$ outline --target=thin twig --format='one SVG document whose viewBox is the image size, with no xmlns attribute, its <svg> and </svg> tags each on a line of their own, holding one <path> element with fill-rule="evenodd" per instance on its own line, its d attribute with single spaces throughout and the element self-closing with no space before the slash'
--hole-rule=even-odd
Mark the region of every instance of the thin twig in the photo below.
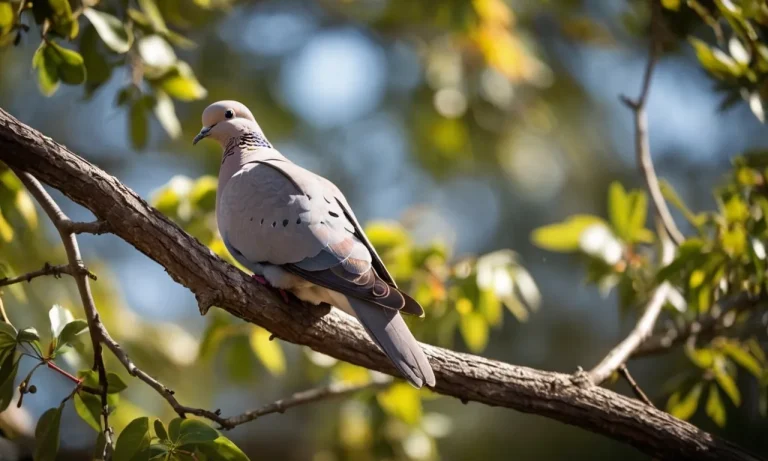
<svg viewBox="0 0 768 461">
<path fill-rule="evenodd" d="M 662 193 L 652 160 L 650 148 L 646 107 L 653 73 L 658 60 L 661 38 L 661 29 L 660 6 L 657 1 L 651 0 L 651 31 L 648 61 L 645 69 L 640 93 L 638 99 L 634 101 L 625 96 L 621 97 L 622 101 L 633 111 L 634 115 L 636 156 L 638 165 L 642 173 L 656 211 L 663 223 L 666 231 L 675 244 L 680 245 L 685 239 L 682 233 L 676 225 Z"/>
<path fill-rule="evenodd" d="M 729 330 L 734 319 L 741 313 L 754 308 L 760 304 L 766 302 L 766 296 L 754 297 L 745 291 L 734 296 L 719 300 L 710 310 L 710 314 L 705 317 L 698 318 L 681 326 L 671 326 L 648 337 L 632 354 L 632 358 L 637 358 L 664 353 L 675 347 L 682 345 L 691 340 L 706 340 Z"/>
<path fill-rule="evenodd" d="M 262 416 L 274 413 L 282 413 L 287 409 L 301 405 L 331 398 L 339 398 L 365 390 L 381 390 L 391 385 L 393 381 L 390 379 L 386 379 L 362 384 L 334 383 L 327 386 L 298 392 L 287 398 L 279 400 L 264 406 L 258 409 L 249 411 L 237 416 L 229 417 L 223 421 L 227 424 L 222 424 L 222 428 L 231 428 L 244 423 L 255 420 Z"/>
<path fill-rule="evenodd" d="M 619 373 L 623 376 L 630 386 L 638 399 L 650 406 L 655 407 L 655 406 L 652 402 L 642 390 L 637 383 L 633 378 L 625 364 L 623 364 L 618 369 Z"/>
<path fill-rule="evenodd" d="M 598 365 L 589 372 L 591 382 L 598 385 L 607 379 L 627 361 L 633 353 L 652 333 L 655 324 L 667 299 L 671 287 L 668 282 L 663 282 L 654 289 L 642 315 L 633 329 L 626 338 L 611 350 Z M 657 218 L 657 226 L 661 242 L 661 257 L 660 263 L 662 267 L 670 263 L 674 257 L 675 247 L 669 238 L 664 233 L 662 228 L 661 219 Z"/>
<path fill-rule="evenodd" d="M 15 283 L 28 282 L 36 278 L 50 275 L 58 278 L 63 274 L 72 275 L 81 273 L 96 281 L 97 277 L 83 266 L 78 266 L 74 271 L 70 265 L 56 265 L 54 266 L 47 263 L 41 269 L 14 277 L 0 279 L 0 287 L 15 284 Z"/>
<path fill-rule="evenodd" d="M 101 343 L 99 334 L 102 330 L 97 327 L 100 323 L 90 287 L 89 277 L 96 278 L 84 266 L 76 236 L 71 230 L 72 222 L 63 212 L 58 205 L 42 186 L 38 180 L 28 173 L 14 170 L 16 174 L 31 194 L 35 198 L 56 228 L 60 236 L 66 252 L 69 264 L 68 273 L 75 279 L 81 299 L 89 329 L 94 355 L 94 362 L 93 369 L 99 370 L 99 384 L 103 390 L 102 395 L 102 409 L 104 424 L 104 434 L 107 441 L 104 454 L 107 461 L 111 458 L 112 434 L 108 419 L 107 387 L 108 387 L 103 359 Z M 49 366 L 53 365 L 49 361 Z"/>
</svg>

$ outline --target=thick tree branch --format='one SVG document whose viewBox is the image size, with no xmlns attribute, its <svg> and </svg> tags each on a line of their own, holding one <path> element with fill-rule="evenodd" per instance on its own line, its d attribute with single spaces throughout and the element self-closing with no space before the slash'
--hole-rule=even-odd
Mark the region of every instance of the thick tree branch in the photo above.
<svg viewBox="0 0 768 461">
<path fill-rule="evenodd" d="M 102 415 L 104 423 L 104 435 L 107 442 L 105 446 L 104 459 L 111 460 L 112 430 L 109 424 L 109 409 L 107 401 L 108 387 L 107 375 L 104 363 L 99 333 L 97 326 L 100 322 L 90 287 L 89 276 L 94 276 L 84 267 L 77 240 L 71 229 L 72 222 L 65 214 L 36 178 L 27 172 L 14 169 L 14 171 L 33 197 L 35 198 L 54 225 L 59 233 L 69 261 L 68 271 L 75 279 L 86 316 L 93 348 L 94 358 L 93 369 L 97 370 L 101 389 Z M 49 367 L 58 368 L 51 362 L 47 362 Z"/>
<path fill-rule="evenodd" d="M 215 305 L 240 318 L 265 328 L 280 338 L 354 364 L 396 376 L 397 372 L 387 358 L 370 340 L 360 325 L 352 318 L 338 311 L 311 307 L 296 303 L 286 304 L 272 291 L 251 282 L 249 276 L 227 263 L 173 223 L 116 179 L 0 109 L 0 160 L 17 169 L 27 171 L 90 210 L 99 219 L 107 222 L 115 234 L 163 266 L 173 279 L 191 290 L 203 307 Z M 632 445 L 652 456 L 665 459 L 728 460 L 753 460 L 758 458 L 742 449 L 643 403 L 596 386 L 574 384 L 568 375 L 526 368 L 426 345 L 425 351 L 436 374 L 436 392 L 457 398 L 541 415 L 597 432 Z"/>
<path fill-rule="evenodd" d="M 78 266 L 74 271 L 70 265 L 59 265 L 53 266 L 47 263 L 40 270 L 34 271 L 14 277 L 0 279 L 0 287 L 23 282 L 29 282 L 33 279 L 38 277 L 52 275 L 50 276 L 58 277 L 62 274 L 74 275 L 83 274 L 94 280 L 98 279 L 94 274 L 90 272 L 83 266 Z"/>
</svg>

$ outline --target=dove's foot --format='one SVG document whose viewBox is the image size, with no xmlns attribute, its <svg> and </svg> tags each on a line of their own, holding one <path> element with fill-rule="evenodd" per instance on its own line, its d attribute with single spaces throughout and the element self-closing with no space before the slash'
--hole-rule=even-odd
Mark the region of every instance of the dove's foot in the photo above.
<svg viewBox="0 0 768 461">
<path fill-rule="evenodd" d="M 264 277 L 254 274 L 252 276 L 253 280 L 262 285 L 274 288 Z M 286 291 L 282 289 L 278 288 L 277 290 L 280 292 L 281 296 L 285 303 L 289 303 L 290 301 L 289 297 Z"/>
</svg>

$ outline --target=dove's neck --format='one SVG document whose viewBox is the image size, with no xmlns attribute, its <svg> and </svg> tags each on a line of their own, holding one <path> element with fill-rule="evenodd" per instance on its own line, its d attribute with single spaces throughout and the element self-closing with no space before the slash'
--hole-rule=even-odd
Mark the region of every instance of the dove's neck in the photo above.
<svg viewBox="0 0 768 461">
<path fill-rule="evenodd" d="M 277 159 L 286 160 L 277 150 L 276 151 L 262 133 L 258 132 L 250 132 L 237 137 L 232 137 L 225 145 L 219 174 L 218 197 L 223 191 L 230 178 L 241 169 L 246 164 L 257 161 L 263 161 L 271 159 Z"/>
</svg>

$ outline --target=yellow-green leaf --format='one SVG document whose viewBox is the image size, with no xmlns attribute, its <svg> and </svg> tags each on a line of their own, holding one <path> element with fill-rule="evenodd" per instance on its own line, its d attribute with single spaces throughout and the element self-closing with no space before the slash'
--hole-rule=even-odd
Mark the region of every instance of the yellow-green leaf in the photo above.
<svg viewBox="0 0 768 461">
<path fill-rule="evenodd" d="M 728 396 L 734 404 L 736 406 L 740 406 L 741 401 L 741 397 L 740 392 L 733 377 L 728 374 L 723 370 L 715 370 L 715 378 L 717 382 L 720 387 Z"/>
<path fill-rule="evenodd" d="M 71 40 L 77 36 L 79 29 L 79 25 L 76 18 L 73 16 L 69 0 L 47 0 L 53 14 L 52 20 L 53 22 L 53 29 L 62 36 Z"/>
<path fill-rule="evenodd" d="M 27 191 L 23 190 L 16 193 L 15 204 L 16 208 L 25 220 L 28 227 L 34 230 L 37 226 L 37 214 L 35 206 Z"/>
<path fill-rule="evenodd" d="M 285 360 L 282 349 L 276 341 L 270 341 L 270 334 L 268 331 L 258 327 L 254 327 L 251 331 L 249 339 L 252 350 L 266 368 L 274 375 L 282 375 L 285 371 Z"/>
<path fill-rule="evenodd" d="M 37 78 L 40 91 L 46 96 L 50 96 L 55 93 L 59 86 L 60 77 L 59 77 L 57 61 L 50 57 L 49 47 L 46 42 L 42 42 L 33 56 L 32 64 L 33 68 L 37 70 Z"/>
<path fill-rule="evenodd" d="M 111 49 L 117 53 L 126 53 L 130 48 L 133 41 L 133 35 L 130 29 L 126 28 L 122 21 L 115 17 L 107 13 L 91 8 L 85 8 L 83 13 L 89 20 L 105 44 Z"/>
<path fill-rule="evenodd" d="M 0 3 L 0 38 L 10 32 L 14 23 L 15 16 L 14 15 L 14 11 L 10 3 Z"/>
<path fill-rule="evenodd" d="M 467 346 L 471 351 L 477 353 L 483 350 L 487 345 L 489 333 L 489 327 L 487 321 L 481 313 L 475 311 L 460 316 L 459 324 L 460 331 Z"/>
<path fill-rule="evenodd" d="M 608 202 L 608 212 L 611 225 L 616 235 L 625 241 L 629 241 L 628 236 L 630 224 L 629 218 L 631 205 L 629 197 L 620 182 L 614 180 L 609 187 Z"/>
<path fill-rule="evenodd" d="M 134 148 L 141 150 L 146 147 L 148 139 L 149 122 L 148 120 L 147 109 L 144 98 L 140 98 L 131 105 L 130 110 L 129 126 L 130 132 L 130 139 Z"/>
<path fill-rule="evenodd" d="M 75 394 L 74 401 L 74 406 L 77 413 L 81 418 L 84 421 L 97 432 L 101 431 L 100 421 L 101 413 L 101 401 L 99 396 L 83 392 L 79 392 Z"/>
<path fill-rule="evenodd" d="M 478 303 L 478 311 L 482 313 L 489 324 L 494 326 L 499 324 L 502 318 L 502 309 L 501 302 L 495 293 L 493 289 L 485 289 L 480 291 Z"/>
<path fill-rule="evenodd" d="M 644 229 L 647 216 L 647 197 L 644 191 L 636 190 L 629 194 L 628 198 L 629 206 L 627 237 L 627 242 L 638 242 L 638 236 L 641 236 Z"/>
<path fill-rule="evenodd" d="M 709 386 L 709 391 L 706 406 L 706 414 L 720 427 L 724 427 L 726 420 L 726 413 L 725 408 L 721 399 L 716 385 L 713 384 Z"/>
<path fill-rule="evenodd" d="M 138 0 L 138 3 L 144 13 L 146 18 L 154 30 L 158 32 L 162 32 L 167 30 L 166 25 L 161 13 L 154 0 Z"/>
<path fill-rule="evenodd" d="M 674 11 L 678 11 L 680 7 L 680 0 L 662 0 L 662 4 L 664 8 L 669 9 Z"/>
<path fill-rule="evenodd" d="M 2 210 L 0 210 L 0 239 L 6 242 L 10 242 L 13 239 L 14 233 L 13 229 L 3 215 Z"/>
<path fill-rule="evenodd" d="M 732 78 L 739 77 L 743 72 L 741 66 L 729 56 L 720 50 L 711 48 L 704 41 L 694 38 L 689 38 L 689 41 L 694 48 L 698 59 L 703 67 L 711 73 L 720 78 L 728 77 Z"/>
<path fill-rule="evenodd" d="M 86 78 L 86 71 L 83 58 L 78 52 L 67 49 L 54 42 L 49 42 L 49 44 L 45 49 L 46 59 L 51 60 L 56 64 L 58 76 L 63 83 L 75 85 L 83 83 Z"/>
<path fill-rule="evenodd" d="M 170 97 L 162 90 L 157 90 L 155 94 L 156 98 L 156 103 L 154 107 L 154 113 L 163 128 L 170 137 L 174 139 L 180 135 L 181 131 L 181 126 L 175 111 L 174 103 Z"/>
<path fill-rule="evenodd" d="M 721 238 L 723 248 L 730 256 L 737 257 L 743 255 L 747 247 L 747 236 L 744 228 L 741 224 L 737 224 L 728 229 L 724 230 Z"/>
<path fill-rule="evenodd" d="M 690 223 L 697 227 L 703 224 L 704 218 L 701 216 L 696 215 L 690 210 L 670 183 L 663 179 L 659 179 L 660 188 L 665 199 L 678 209 Z"/>
<path fill-rule="evenodd" d="M 569 252 L 578 250 L 580 246 L 580 239 L 582 232 L 591 226 L 598 224 L 605 224 L 605 221 L 596 216 L 590 215 L 574 215 L 565 220 L 564 222 L 545 226 L 535 229 L 532 234 L 532 240 L 535 245 L 547 250 L 561 252 Z"/>
<path fill-rule="evenodd" d="M 377 399 L 383 410 L 389 414 L 394 416 L 411 425 L 415 425 L 420 422 L 422 415 L 422 404 L 419 391 L 408 384 L 402 383 L 396 383 L 386 390 L 379 393 Z"/>
<path fill-rule="evenodd" d="M 190 67 L 186 63 L 179 61 L 174 68 L 161 78 L 158 83 L 159 87 L 172 98 L 184 101 L 192 101 L 202 99 L 207 95 L 207 91 L 198 81 Z"/>
<path fill-rule="evenodd" d="M 704 369 L 708 369 L 712 367 L 714 362 L 714 352 L 710 349 L 697 349 L 691 346 L 686 346 L 685 349 L 686 355 L 690 358 L 692 362 L 700 368 Z"/>
<path fill-rule="evenodd" d="M 723 344 L 722 349 L 725 354 L 752 374 L 759 378 L 763 372 L 762 367 L 756 358 L 752 356 L 749 352 L 734 341 L 728 341 Z"/>
<path fill-rule="evenodd" d="M 673 393 L 667 403 L 667 408 L 670 414 L 680 419 L 686 420 L 690 418 L 696 411 L 702 391 L 703 385 L 702 383 L 697 383 L 681 401 L 680 392 Z"/>
</svg>

